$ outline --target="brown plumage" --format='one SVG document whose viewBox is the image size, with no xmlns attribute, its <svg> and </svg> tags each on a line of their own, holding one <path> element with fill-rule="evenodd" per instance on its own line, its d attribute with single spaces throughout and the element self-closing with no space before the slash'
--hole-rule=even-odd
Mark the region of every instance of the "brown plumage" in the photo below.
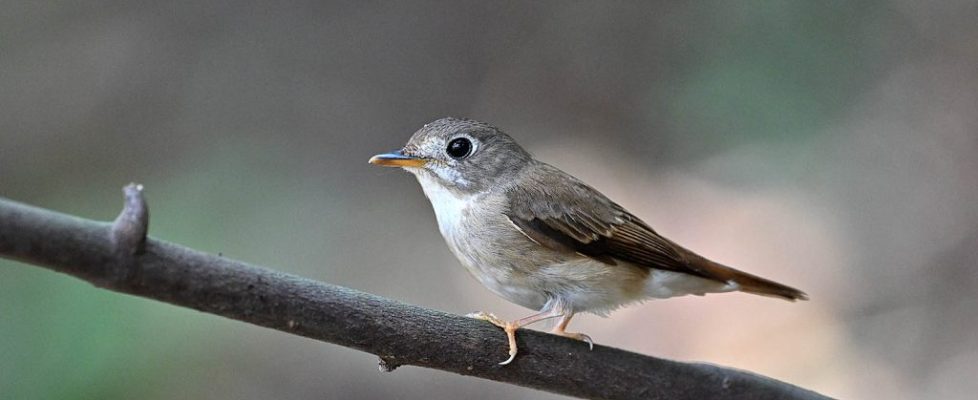
<svg viewBox="0 0 978 400">
<path fill-rule="evenodd" d="M 507 216 L 523 233 L 536 242 L 557 251 L 573 251 L 612 265 L 621 260 L 646 267 L 689 274 L 723 283 L 736 284 L 743 292 L 782 298 L 788 300 L 807 300 L 807 295 L 799 290 L 709 260 L 661 236 L 644 222 L 593 188 L 551 166 L 541 163 L 541 169 L 547 172 L 533 175 L 539 182 L 513 187 L 509 190 L 510 207 Z M 561 184 L 557 185 L 547 181 L 560 178 Z"/>
</svg>

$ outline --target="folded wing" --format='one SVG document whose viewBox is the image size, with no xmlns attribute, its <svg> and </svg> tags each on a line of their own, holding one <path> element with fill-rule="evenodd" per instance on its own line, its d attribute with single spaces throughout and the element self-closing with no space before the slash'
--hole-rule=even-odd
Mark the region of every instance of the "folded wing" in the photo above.
<svg viewBox="0 0 978 400">
<path fill-rule="evenodd" d="M 529 239 L 555 250 L 575 252 L 615 266 L 619 260 L 646 267 L 690 274 L 704 278 L 738 285 L 742 291 L 792 300 L 808 298 L 804 293 L 796 289 L 713 262 L 690 251 L 661 236 L 641 220 L 591 187 L 551 166 L 541 163 L 539 173 L 532 174 L 533 183 L 509 189 L 510 206 L 506 215 Z"/>
</svg>

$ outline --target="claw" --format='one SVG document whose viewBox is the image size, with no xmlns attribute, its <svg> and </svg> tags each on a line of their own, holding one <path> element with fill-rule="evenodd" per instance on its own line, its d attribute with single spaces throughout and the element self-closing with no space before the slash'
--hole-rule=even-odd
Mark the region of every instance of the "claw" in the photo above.
<svg viewBox="0 0 978 400">
<path fill-rule="evenodd" d="M 573 339 L 586 342 L 589 346 L 589 350 L 593 350 L 594 345 L 591 337 L 585 334 L 581 333 L 566 332 L 562 330 L 556 329 L 551 332 L 552 333 L 561 336 L 567 337 Z"/>
<path fill-rule="evenodd" d="M 592 340 L 588 335 L 582 334 L 581 333 L 582 339 L 580 339 L 584 341 L 588 344 L 589 348 L 589 351 L 593 351 L 594 344 Z"/>
<path fill-rule="evenodd" d="M 507 365 L 512 362 L 515 358 L 516 354 L 515 352 L 511 352 L 510 357 L 506 360 L 497 364 L 501 365 Z"/>
<path fill-rule="evenodd" d="M 486 321 L 503 329 L 506 333 L 509 346 L 509 358 L 498 364 L 502 365 L 506 365 L 512 362 L 515 358 L 518 351 L 516 342 L 515 333 L 519 326 L 514 322 L 503 321 L 493 314 L 484 312 L 477 312 L 465 315 L 468 317 Z"/>
<path fill-rule="evenodd" d="M 507 322 L 503 328 L 507 335 L 508 342 L 509 346 L 509 358 L 506 360 L 500 363 L 500 365 L 506 365 L 513 361 L 517 354 L 518 350 L 516 340 L 515 333 L 518 327 L 515 323 L 511 323 Z"/>
<path fill-rule="evenodd" d="M 466 317 L 472 318 L 480 320 L 486 321 L 501 328 L 506 328 L 507 322 L 502 320 L 493 314 L 480 311 L 478 312 L 466 314 Z"/>
<path fill-rule="evenodd" d="M 594 347 L 593 341 L 590 336 L 582 333 L 565 333 L 564 336 L 572 338 L 577 340 L 586 342 L 589 346 L 589 350 L 593 350 L 593 345 Z"/>
</svg>

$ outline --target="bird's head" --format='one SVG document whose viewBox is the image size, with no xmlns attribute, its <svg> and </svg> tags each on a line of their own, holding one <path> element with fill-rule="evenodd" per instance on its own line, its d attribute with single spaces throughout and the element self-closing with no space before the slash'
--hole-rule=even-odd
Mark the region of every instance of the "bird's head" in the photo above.
<svg viewBox="0 0 978 400">
<path fill-rule="evenodd" d="M 372 157 L 368 162 L 377 165 L 403 168 L 417 175 L 422 182 L 429 181 L 450 190 L 465 193 L 478 193 L 512 180 L 521 169 L 532 161 L 532 157 L 509 136 L 490 124 L 472 120 L 453 118 L 443 118 L 425 125 L 414 134 L 402 149 Z"/>
</svg>

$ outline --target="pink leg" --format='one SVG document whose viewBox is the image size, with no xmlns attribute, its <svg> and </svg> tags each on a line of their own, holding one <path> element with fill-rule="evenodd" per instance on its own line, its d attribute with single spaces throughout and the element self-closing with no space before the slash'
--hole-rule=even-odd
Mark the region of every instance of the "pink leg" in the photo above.
<svg viewBox="0 0 978 400">
<path fill-rule="evenodd" d="M 517 346 L 515 334 L 516 330 L 520 328 L 534 323 L 553 318 L 564 316 L 564 311 L 557 307 L 549 307 L 538 313 L 510 322 L 502 320 L 492 314 L 482 312 L 471 314 L 468 316 L 478 319 L 484 320 L 504 329 L 507 335 L 509 346 L 509 358 L 499 364 L 504 365 L 508 364 L 514 360 L 517 353 Z"/>
</svg>

